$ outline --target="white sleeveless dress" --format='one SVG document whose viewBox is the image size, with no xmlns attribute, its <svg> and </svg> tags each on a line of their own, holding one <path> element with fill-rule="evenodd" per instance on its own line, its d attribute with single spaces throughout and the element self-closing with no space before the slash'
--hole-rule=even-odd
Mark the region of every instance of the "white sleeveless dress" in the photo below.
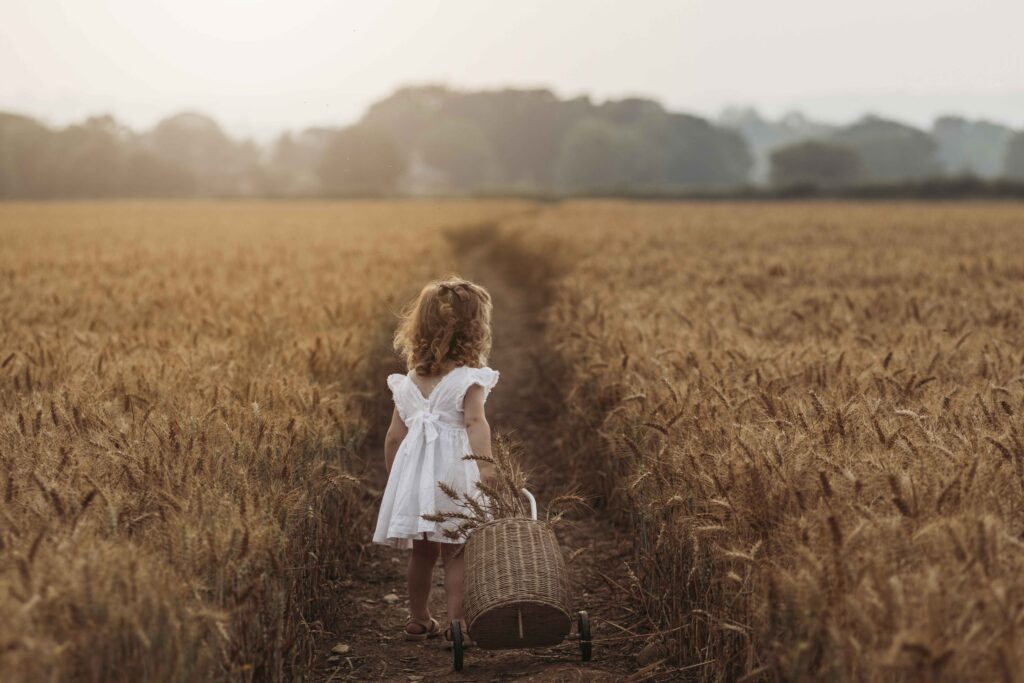
<svg viewBox="0 0 1024 683">
<path fill-rule="evenodd" d="M 437 487 L 441 480 L 459 492 L 476 494 L 475 484 L 481 479 L 477 462 L 463 457 L 472 453 L 464 421 L 463 402 L 467 389 L 474 384 L 484 387 L 485 398 L 498 381 L 499 373 L 489 368 L 473 368 L 462 366 L 453 369 L 440 380 L 429 396 L 425 397 L 409 375 L 393 374 L 387 378 L 399 415 L 409 430 L 398 449 L 383 496 L 373 542 L 400 548 L 411 548 L 413 538 L 450 543 L 456 542 L 444 536 L 444 530 L 457 528 L 458 522 L 449 521 L 441 523 L 424 520 L 421 515 L 462 509 Z"/>
</svg>

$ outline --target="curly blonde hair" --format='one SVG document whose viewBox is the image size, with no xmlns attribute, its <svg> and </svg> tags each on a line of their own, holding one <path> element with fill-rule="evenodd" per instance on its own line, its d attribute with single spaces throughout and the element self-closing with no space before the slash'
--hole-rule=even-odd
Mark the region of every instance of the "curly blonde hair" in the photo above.
<svg viewBox="0 0 1024 683">
<path fill-rule="evenodd" d="M 394 338 L 394 347 L 404 359 L 409 370 L 415 370 L 420 376 L 435 376 L 446 372 L 456 366 L 480 367 L 486 364 L 491 346 L 491 297 L 483 287 L 461 278 L 452 277 L 428 284 L 404 312 Z"/>
</svg>

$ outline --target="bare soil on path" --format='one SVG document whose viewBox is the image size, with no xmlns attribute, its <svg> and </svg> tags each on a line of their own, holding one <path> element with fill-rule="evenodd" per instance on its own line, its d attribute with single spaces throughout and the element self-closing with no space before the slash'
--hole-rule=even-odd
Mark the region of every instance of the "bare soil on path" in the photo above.
<svg viewBox="0 0 1024 683">
<path fill-rule="evenodd" d="M 356 568 L 338 581 L 338 601 L 351 606 L 344 623 L 333 625 L 325 635 L 321 664 L 315 674 L 317 681 L 373 680 L 378 681 L 625 681 L 637 668 L 633 654 L 643 642 L 629 633 L 640 618 L 633 611 L 625 591 L 629 584 L 627 564 L 633 549 L 629 538 L 595 512 L 587 511 L 558 526 L 557 532 L 567 558 L 572 551 L 582 551 L 568 565 L 574 589 L 573 610 L 587 609 L 594 623 L 593 661 L 582 664 L 578 644 L 570 640 L 558 646 L 546 649 L 489 651 L 476 648 L 466 651 L 464 671 L 454 673 L 451 655 L 442 638 L 410 643 L 401 637 L 409 610 L 404 587 L 407 553 L 367 544 Z M 532 488 L 541 505 L 568 486 L 549 456 L 557 458 L 557 448 L 552 446 L 557 437 L 560 388 L 548 379 L 551 359 L 544 352 L 541 316 L 545 293 L 530 285 L 496 249 L 486 228 L 477 228 L 471 241 L 455 239 L 462 275 L 488 287 L 494 300 L 494 346 L 490 365 L 501 372 L 501 379 L 488 401 L 488 418 L 494 431 L 510 435 L 521 444 Z M 442 569 L 439 562 L 431 604 L 435 617 L 445 625 Z M 383 488 L 383 466 L 375 483 Z M 369 444 L 379 458 L 379 444 Z M 392 593 L 399 600 L 384 601 Z M 641 671 L 636 680 L 647 680 Z"/>
</svg>

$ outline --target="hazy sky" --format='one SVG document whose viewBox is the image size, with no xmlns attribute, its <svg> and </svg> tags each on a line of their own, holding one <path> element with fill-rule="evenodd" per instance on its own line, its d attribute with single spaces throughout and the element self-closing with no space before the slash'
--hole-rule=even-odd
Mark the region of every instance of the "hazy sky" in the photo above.
<svg viewBox="0 0 1024 683">
<path fill-rule="evenodd" d="M 671 108 L 710 115 L 731 104 L 751 104 L 774 116 L 794 107 L 828 120 L 845 120 L 873 111 L 926 125 L 938 111 L 988 117 L 1024 128 L 1024 0 L 632 0 L 624 3 L 593 0 L 405 0 L 0 0 L 0 109 L 23 111 L 59 124 L 106 111 L 136 127 L 147 127 L 168 113 L 187 108 L 209 112 L 234 132 L 267 136 L 283 128 L 352 122 L 372 102 L 404 84 L 442 82 L 458 87 L 545 86 L 564 96 L 588 93 L 600 99 L 630 95 L 652 96 Z"/>
</svg>

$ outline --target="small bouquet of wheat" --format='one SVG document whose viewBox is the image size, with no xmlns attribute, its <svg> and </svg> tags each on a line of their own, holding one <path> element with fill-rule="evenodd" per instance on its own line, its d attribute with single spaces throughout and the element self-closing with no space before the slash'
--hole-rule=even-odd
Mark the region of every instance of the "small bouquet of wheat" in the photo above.
<svg viewBox="0 0 1024 683">
<path fill-rule="evenodd" d="M 465 455 L 464 459 L 488 463 L 494 468 L 494 478 L 476 483 L 476 491 L 458 492 L 444 482 L 438 482 L 439 489 L 455 503 L 456 510 L 421 515 L 425 520 L 440 523 L 451 523 L 443 531 L 444 536 L 456 542 L 465 541 L 471 533 L 483 524 L 502 519 L 521 519 L 530 517 L 530 511 L 522 490 L 527 489 L 528 478 L 520 464 L 519 446 L 507 437 L 497 436 L 491 457 L 472 455 Z M 575 508 L 585 506 L 585 500 L 574 492 L 557 496 L 548 503 L 547 524 L 554 526 L 558 524 L 566 513 Z"/>
</svg>

